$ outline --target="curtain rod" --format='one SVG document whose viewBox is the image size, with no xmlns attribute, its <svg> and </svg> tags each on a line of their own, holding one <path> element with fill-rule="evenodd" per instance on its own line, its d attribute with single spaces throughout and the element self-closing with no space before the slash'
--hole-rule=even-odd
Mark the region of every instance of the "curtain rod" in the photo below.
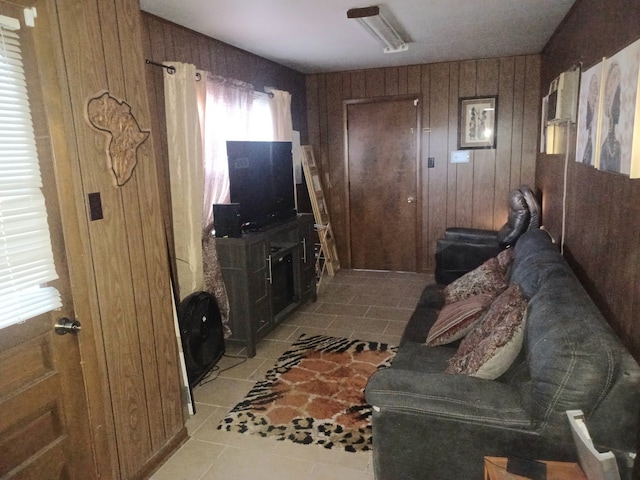
<svg viewBox="0 0 640 480">
<path fill-rule="evenodd" d="M 174 66 L 170 65 L 167 65 L 160 63 L 147 59 L 145 59 L 145 63 L 148 64 L 160 67 L 165 68 L 169 74 L 174 74 L 176 70 Z M 269 95 L 269 98 L 273 98 L 274 94 L 271 92 L 262 92 L 253 90 L 257 93 Z M 201 74 L 198 72 L 196 72 L 196 81 L 201 81 Z"/>
<path fill-rule="evenodd" d="M 167 65 L 149 60 L 150 59 L 146 59 L 144 63 L 148 64 L 161 67 L 166 69 L 169 74 L 174 74 L 176 71 L 175 67 L 171 65 Z M 201 79 L 201 74 L 198 72 L 196 72 L 196 81 L 200 81 Z"/>
</svg>

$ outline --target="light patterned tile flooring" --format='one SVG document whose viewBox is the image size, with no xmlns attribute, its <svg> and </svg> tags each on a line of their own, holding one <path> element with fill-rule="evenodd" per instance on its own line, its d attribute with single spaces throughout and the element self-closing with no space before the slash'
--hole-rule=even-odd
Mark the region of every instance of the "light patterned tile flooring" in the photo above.
<svg viewBox="0 0 640 480">
<path fill-rule="evenodd" d="M 217 365 L 221 371 L 216 379 L 195 388 L 196 414 L 188 420 L 187 426 L 190 438 L 151 478 L 155 480 L 332 480 L 337 478 L 353 480 L 374 480 L 371 452 L 353 453 L 326 449 L 316 445 L 303 446 L 288 442 L 217 430 L 218 423 L 226 414 L 274 364 L 276 359 L 303 333 L 329 335 L 364 340 L 374 340 L 396 345 L 425 285 L 433 282 L 433 275 L 405 273 L 341 270 L 335 277 L 323 277 L 319 290 L 317 302 L 308 304 L 285 321 L 265 339 L 258 344 L 256 357 L 243 361 L 244 350 L 228 345 L 226 354 Z"/>
</svg>

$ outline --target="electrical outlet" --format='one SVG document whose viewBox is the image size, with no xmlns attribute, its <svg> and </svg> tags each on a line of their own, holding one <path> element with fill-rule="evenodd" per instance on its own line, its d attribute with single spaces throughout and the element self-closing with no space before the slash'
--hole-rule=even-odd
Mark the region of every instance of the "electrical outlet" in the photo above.
<svg viewBox="0 0 640 480">
<path fill-rule="evenodd" d="M 428 157 L 428 168 L 434 168 L 435 166 L 435 157 Z"/>
</svg>

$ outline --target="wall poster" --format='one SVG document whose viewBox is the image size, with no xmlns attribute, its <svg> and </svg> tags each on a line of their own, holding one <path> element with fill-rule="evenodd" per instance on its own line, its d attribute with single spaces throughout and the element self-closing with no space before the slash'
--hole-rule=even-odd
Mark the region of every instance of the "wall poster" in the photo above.
<svg viewBox="0 0 640 480">
<path fill-rule="evenodd" d="M 576 161 L 594 165 L 601 170 L 627 175 L 633 178 L 640 178 L 640 96 L 638 92 L 640 85 L 639 79 L 640 67 L 640 39 L 609 58 L 605 58 L 602 62 L 584 72 L 581 79 L 576 156 Z M 596 104 L 598 110 L 592 110 Z"/>
</svg>

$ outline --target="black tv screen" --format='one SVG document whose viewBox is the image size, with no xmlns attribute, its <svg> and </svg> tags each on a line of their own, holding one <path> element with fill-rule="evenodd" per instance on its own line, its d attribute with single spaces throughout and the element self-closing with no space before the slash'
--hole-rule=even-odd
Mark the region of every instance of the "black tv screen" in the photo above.
<svg viewBox="0 0 640 480">
<path fill-rule="evenodd" d="M 230 202 L 240 204 L 240 219 L 243 230 L 258 230 L 275 223 L 291 219 L 296 216 L 293 174 L 292 147 L 292 142 L 232 141 L 227 141 L 227 151 L 230 187 Z"/>
</svg>

